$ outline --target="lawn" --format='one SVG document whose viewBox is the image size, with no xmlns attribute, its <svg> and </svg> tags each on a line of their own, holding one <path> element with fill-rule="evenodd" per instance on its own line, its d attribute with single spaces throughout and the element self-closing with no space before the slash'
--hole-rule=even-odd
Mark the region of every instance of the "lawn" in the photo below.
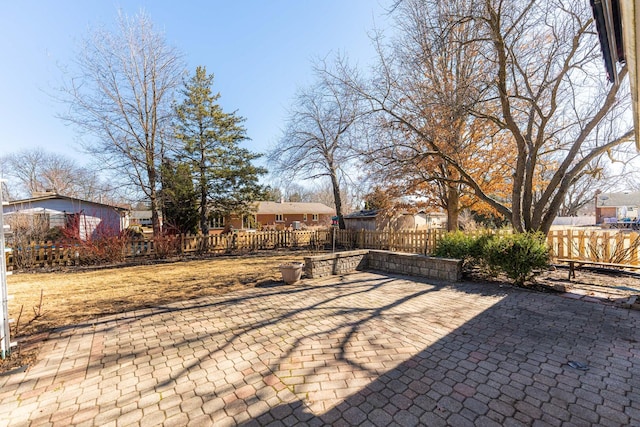
<svg viewBox="0 0 640 427">
<path fill-rule="evenodd" d="M 307 252 L 272 252 L 240 256 L 223 256 L 207 259 L 157 263 L 148 265 L 38 273 L 18 273 L 8 277 L 8 291 L 13 297 L 9 302 L 9 315 L 16 321 L 11 325 L 12 341 L 17 340 L 20 344 L 6 360 L 0 360 L 0 373 L 35 361 L 39 342 L 46 337 L 46 332 L 58 327 L 79 323 L 105 315 L 117 313 L 183 300 L 216 295 L 244 288 L 280 282 L 282 277 L 277 266 L 283 262 L 302 261 Z"/>
<path fill-rule="evenodd" d="M 8 277 L 8 292 L 14 297 L 9 302 L 10 317 L 16 320 L 12 327 L 12 338 L 20 338 L 62 326 L 93 319 L 99 316 L 123 312 L 171 302 L 215 295 L 235 290 L 281 280 L 278 265 L 285 262 L 302 261 L 306 253 L 299 252 L 276 253 L 240 256 L 225 256 L 207 259 L 112 268 L 46 273 L 19 273 Z"/>
</svg>

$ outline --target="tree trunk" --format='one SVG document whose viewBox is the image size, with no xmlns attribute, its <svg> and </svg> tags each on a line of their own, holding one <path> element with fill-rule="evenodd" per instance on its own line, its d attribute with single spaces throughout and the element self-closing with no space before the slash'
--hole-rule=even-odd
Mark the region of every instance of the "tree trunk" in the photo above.
<svg viewBox="0 0 640 427">
<path fill-rule="evenodd" d="M 150 196 L 149 196 L 151 204 L 152 225 L 153 229 L 153 236 L 156 237 L 161 235 L 162 231 L 160 222 L 160 218 L 158 213 L 160 209 L 158 201 L 156 186 L 152 186 L 150 190 Z"/>
<path fill-rule="evenodd" d="M 204 237 L 208 234 L 207 217 L 207 196 L 208 190 L 206 170 L 206 153 L 204 147 L 200 143 L 199 152 L 200 156 L 199 165 L 200 197 L 200 207 L 199 211 L 200 217 L 200 231 Z M 203 139 L 201 135 L 200 139 L 201 143 Z"/>
<path fill-rule="evenodd" d="M 157 189 L 156 184 L 156 171 L 155 166 L 152 161 L 148 161 L 147 170 L 147 174 L 149 185 L 149 194 L 148 194 L 151 205 L 152 222 L 153 232 L 154 237 L 161 235 L 162 231 L 159 214 L 160 209 Z"/>
<path fill-rule="evenodd" d="M 455 184 L 447 185 L 447 231 L 457 231 L 459 227 L 458 228 L 459 206 L 459 193 L 458 189 Z"/>
<path fill-rule="evenodd" d="M 206 189 L 202 188 L 200 196 L 199 222 L 200 227 L 200 232 L 204 235 L 208 234 L 207 220 L 207 216 L 206 203 L 207 205 Z"/>
<path fill-rule="evenodd" d="M 340 191 L 339 182 L 335 170 L 331 167 L 331 180 L 335 206 L 336 208 L 336 216 L 338 217 L 339 229 L 345 229 L 345 225 L 342 210 L 342 203 Z"/>
</svg>

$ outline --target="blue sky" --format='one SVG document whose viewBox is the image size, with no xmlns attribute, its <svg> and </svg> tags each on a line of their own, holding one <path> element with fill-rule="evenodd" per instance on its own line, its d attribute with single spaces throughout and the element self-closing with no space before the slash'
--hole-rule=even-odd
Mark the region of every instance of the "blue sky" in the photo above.
<svg viewBox="0 0 640 427">
<path fill-rule="evenodd" d="M 311 60 L 334 52 L 343 52 L 364 67 L 372 61 L 374 53 L 367 33 L 375 26 L 385 28 L 390 20 L 386 12 L 387 0 L 278 0 L 142 1 L 50 0 L 12 2 L 4 0 L 0 4 L 0 50 L 3 54 L 0 83 L 0 155 L 26 148 L 42 147 L 47 150 L 66 154 L 84 164 L 89 161 L 76 142 L 76 132 L 55 116 L 64 108 L 50 96 L 63 77 L 60 68 L 71 65 L 80 40 L 97 24 L 114 24 L 119 7 L 127 14 L 134 14 L 142 8 L 150 15 L 156 28 L 164 30 L 168 42 L 184 52 L 190 73 L 199 65 L 205 65 L 208 72 L 215 74 L 214 90 L 221 92 L 220 102 L 226 111 L 238 110 L 238 114 L 245 117 L 250 140 L 245 147 L 262 153 L 279 137 L 286 115 L 286 110 L 297 88 L 311 81 Z"/>
</svg>

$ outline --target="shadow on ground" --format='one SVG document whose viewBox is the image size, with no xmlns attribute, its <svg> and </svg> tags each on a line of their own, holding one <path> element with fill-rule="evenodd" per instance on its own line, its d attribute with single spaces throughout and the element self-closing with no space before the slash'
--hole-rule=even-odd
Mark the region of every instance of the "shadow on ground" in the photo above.
<svg viewBox="0 0 640 427">
<path fill-rule="evenodd" d="M 448 284 L 373 273 L 361 273 L 289 286 L 264 283 L 259 287 L 224 296 L 183 302 L 109 317 L 57 331 L 48 351 L 48 359 L 27 373 L 1 384 L 5 398 L 12 393 L 18 398 L 18 404 L 0 400 L 0 405 L 17 421 L 53 422 L 51 412 L 20 414 L 20 401 L 51 399 L 59 405 L 79 395 L 98 395 L 90 409 L 77 407 L 54 419 L 61 425 L 91 413 L 95 422 L 192 422 L 252 425 L 469 425 L 529 425 L 539 421 L 554 425 L 640 425 L 640 369 L 638 364 L 640 312 L 490 284 L 468 283 Z M 570 368 L 569 360 L 588 364 L 588 371 Z M 140 403 L 149 401 L 151 409 L 143 410 Z"/>
</svg>

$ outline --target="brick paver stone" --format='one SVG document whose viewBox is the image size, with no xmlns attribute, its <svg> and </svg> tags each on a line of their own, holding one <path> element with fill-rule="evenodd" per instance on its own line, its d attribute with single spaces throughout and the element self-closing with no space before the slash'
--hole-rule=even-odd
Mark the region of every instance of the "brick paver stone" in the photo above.
<svg viewBox="0 0 640 427">
<path fill-rule="evenodd" d="M 429 282 L 368 272 L 266 288 L 257 288 L 106 317 L 54 332 L 41 348 L 38 362 L 30 370 L 0 377 L 0 426 L 133 425 L 312 425 L 640 425 L 640 312 L 597 303 L 487 284 Z M 572 360 L 589 365 L 589 371 L 576 370 L 567 364 Z"/>
</svg>

